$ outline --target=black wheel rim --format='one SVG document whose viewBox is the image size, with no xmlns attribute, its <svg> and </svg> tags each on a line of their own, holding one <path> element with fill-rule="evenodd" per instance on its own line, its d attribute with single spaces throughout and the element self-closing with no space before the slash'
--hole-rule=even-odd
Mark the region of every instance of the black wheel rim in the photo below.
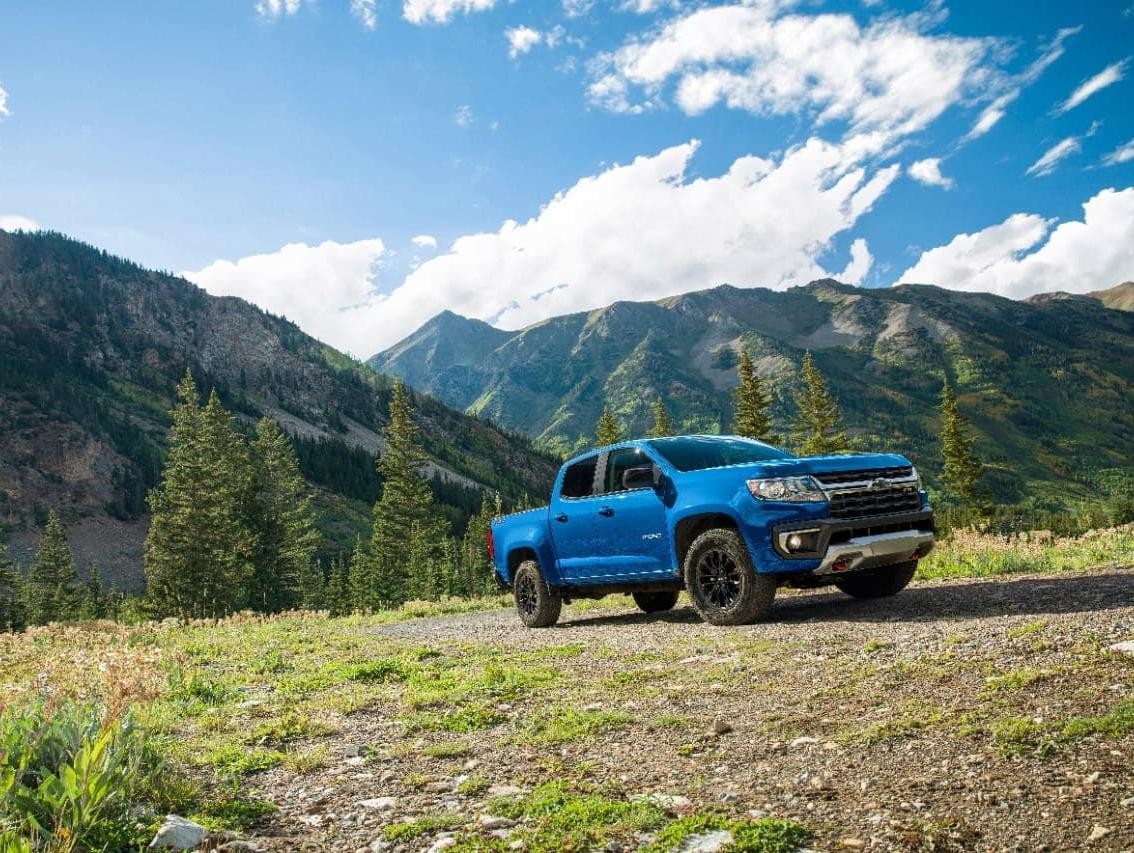
<svg viewBox="0 0 1134 853">
<path fill-rule="evenodd" d="M 538 602 L 538 593 L 535 580 L 530 574 L 525 572 L 517 578 L 515 594 L 518 608 L 524 615 L 531 615 L 536 611 Z"/>
<path fill-rule="evenodd" d="M 725 551 L 715 549 L 705 553 L 698 562 L 695 574 L 696 583 L 702 600 L 713 607 L 724 610 L 733 606 L 740 595 L 742 579 L 739 567 L 730 554 Z"/>
</svg>

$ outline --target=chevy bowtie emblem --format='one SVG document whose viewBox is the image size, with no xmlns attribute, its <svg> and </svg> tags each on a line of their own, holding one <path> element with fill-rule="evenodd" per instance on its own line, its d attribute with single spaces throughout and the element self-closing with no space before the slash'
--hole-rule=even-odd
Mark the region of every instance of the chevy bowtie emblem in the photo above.
<svg viewBox="0 0 1134 853">
<path fill-rule="evenodd" d="M 879 478 L 872 481 L 868 487 L 870 491 L 878 491 L 886 488 L 890 485 L 887 480 Z"/>
</svg>

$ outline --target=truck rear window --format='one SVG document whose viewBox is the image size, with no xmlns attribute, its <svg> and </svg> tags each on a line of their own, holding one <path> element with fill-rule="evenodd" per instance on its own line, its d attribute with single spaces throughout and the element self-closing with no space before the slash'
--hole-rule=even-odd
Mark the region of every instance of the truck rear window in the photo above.
<svg viewBox="0 0 1134 853">
<path fill-rule="evenodd" d="M 598 459 L 596 455 L 573 464 L 566 469 L 560 494 L 565 498 L 579 498 L 592 496 Z"/>
<path fill-rule="evenodd" d="M 741 438 L 713 437 L 696 437 L 653 438 L 648 444 L 677 469 L 682 472 L 781 459 L 791 458 L 791 454 L 766 444 Z"/>
</svg>

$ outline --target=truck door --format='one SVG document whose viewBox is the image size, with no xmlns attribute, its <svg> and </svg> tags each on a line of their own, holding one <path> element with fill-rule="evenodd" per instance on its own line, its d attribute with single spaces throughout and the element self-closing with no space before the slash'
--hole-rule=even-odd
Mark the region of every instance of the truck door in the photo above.
<svg viewBox="0 0 1134 853">
<path fill-rule="evenodd" d="M 549 526 L 561 576 L 565 581 L 580 583 L 592 582 L 599 573 L 598 558 L 604 547 L 597 539 L 598 533 L 596 522 L 600 498 L 595 493 L 599 455 L 595 454 L 572 464 L 565 469 L 558 493 L 553 495 L 550 508 Z"/>
<path fill-rule="evenodd" d="M 602 542 L 601 569 L 605 575 L 621 579 L 672 576 L 675 572 L 671 562 L 667 528 L 666 508 L 650 474 L 656 465 L 644 450 L 636 447 L 614 449 L 608 453 L 601 475 L 602 487 L 596 518 L 598 539 Z"/>
</svg>

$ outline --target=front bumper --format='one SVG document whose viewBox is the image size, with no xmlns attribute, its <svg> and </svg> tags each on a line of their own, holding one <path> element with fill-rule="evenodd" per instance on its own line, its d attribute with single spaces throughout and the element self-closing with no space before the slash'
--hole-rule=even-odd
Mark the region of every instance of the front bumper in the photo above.
<svg viewBox="0 0 1134 853">
<path fill-rule="evenodd" d="M 924 509 L 917 512 L 855 519 L 836 519 L 826 518 L 807 521 L 796 521 L 775 526 L 772 530 L 772 546 L 785 571 L 807 572 L 819 576 L 839 574 L 920 558 L 931 552 L 935 542 L 935 524 L 932 510 Z M 809 550 L 792 552 L 788 547 L 788 539 L 793 534 L 804 534 L 813 544 Z"/>
</svg>

